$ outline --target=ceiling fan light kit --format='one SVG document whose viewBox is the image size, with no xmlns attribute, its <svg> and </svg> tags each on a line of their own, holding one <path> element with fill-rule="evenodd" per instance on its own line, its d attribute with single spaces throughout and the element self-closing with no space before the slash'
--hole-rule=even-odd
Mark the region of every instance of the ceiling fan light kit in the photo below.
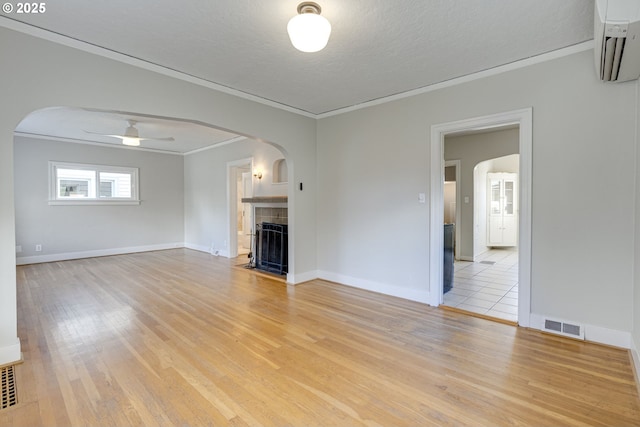
<svg viewBox="0 0 640 427">
<path fill-rule="evenodd" d="M 128 120 L 129 125 L 126 129 L 124 134 L 121 138 L 124 145 L 131 146 L 140 146 L 140 140 L 138 131 L 135 127 L 136 121 L 132 120 Z"/>
<path fill-rule="evenodd" d="M 310 53 L 320 51 L 327 45 L 331 30 L 331 25 L 327 19 L 320 15 L 321 11 L 321 7 L 316 3 L 312 2 L 304 2 L 299 4 L 297 10 L 299 14 L 290 19 L 287 29 L 291 42 L 295 48 L 301 51 Z"/>
<path fill-rule="evenodd" d="M 85 132 L 90 134 L 104 136 L 109 137 L 120 138 L 123 145 L 132 146 L 136 147 L 141 145 L 142 140 L 168 141 L 172 141 L 176 140 L 172 137 L 140 137 L 138 130 L 135 126 L 138 122 L 136 120 L 128 119 L 128 126 L 125 130 L 124 134 L 106 134 L 94 132 L 86 131 Z"/>
</svg>

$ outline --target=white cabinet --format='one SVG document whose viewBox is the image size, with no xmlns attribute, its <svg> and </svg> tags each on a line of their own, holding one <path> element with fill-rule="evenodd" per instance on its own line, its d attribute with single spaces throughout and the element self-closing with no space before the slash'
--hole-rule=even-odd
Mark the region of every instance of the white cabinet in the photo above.
<svg viewBox="0 0 640 427">
<path fill-rule="evenodd" d="M 517 246 L 518 234 L 518 222 L 517 173 L 487 173 L 488 191 L 488 228 L 487 245 L 496 247 L 499 246 Z"/>
</svg>

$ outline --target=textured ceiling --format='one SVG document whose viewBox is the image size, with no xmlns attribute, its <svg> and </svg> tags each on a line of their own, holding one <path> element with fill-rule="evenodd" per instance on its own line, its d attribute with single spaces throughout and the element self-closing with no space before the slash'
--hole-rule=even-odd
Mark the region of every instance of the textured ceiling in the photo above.
<svg viewBox="0 0 640 427">
<path fill-rule="evenodd" d="M 296 14 L 297 0 L 192 0 L 183 2 L 164 0 L 56 0 L 47 2 L 44 14 L 2 14 L 9 18 L 197 77 L 226 87 L 316 115 L 420 88 L 587 41 L 593 37 L 593 1 L 589 0 L 319 0 L 323 14 L 332 24 L 332 34 L 326 49 L 314 54 L 297 52 L 290 44 L 286 30 L 287 21 Z"/>
<path fill-rule="evenodd" d="M 323 15 L 332 23 L 332 33 L 327 47 L 319 53 L 302 53 L 292 47 L 286 31 L 287 21 L 295 15 L 299 0 L 190 0 L 185 2 L 164 0 L 53 0 L 45 3 L 46 12 L 41 14 L 0 13 L 0 25 L 10 19 L 202 79 L 243 94 L 247 94 L 311 116 L 334 112 L 370 101 L 382 99 L 588 41 L 593 37 L 593 0 L 319 0 Z M 235 141 L 241 137 L 194 123 L 144 116 L 144 112 L 131 113 L 101 112 L 67 108 L 50 108 L 30 114 L 15 130 L 19 133 L 109 144 L 120 144 L 120 139 L 90 135 L 86 131 L 116 134 L 124 132 L 127 119 L 136 119 L 141 136 L 173 136 L 175 142 L 143 141 L 143 148 L 183 153 Z"/>
</svg>

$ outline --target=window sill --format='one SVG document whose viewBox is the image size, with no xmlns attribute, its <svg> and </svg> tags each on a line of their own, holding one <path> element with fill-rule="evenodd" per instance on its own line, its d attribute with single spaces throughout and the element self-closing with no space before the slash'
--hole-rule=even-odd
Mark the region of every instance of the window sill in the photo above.
<svg viewBox="0 0 640 427">
<path fill-rule="evenodd" d="M 139 200 L 84 200 L 78 199 L 76 200 L 49 200 L 48 203 L 51 206 L 59 206 L 74 205 L 78 206 L 85 205 L 90 205 L 94 206 L 101 205 L 103 206 L 108 205 L 140 205 L 141 201 Z"/>
</svg>

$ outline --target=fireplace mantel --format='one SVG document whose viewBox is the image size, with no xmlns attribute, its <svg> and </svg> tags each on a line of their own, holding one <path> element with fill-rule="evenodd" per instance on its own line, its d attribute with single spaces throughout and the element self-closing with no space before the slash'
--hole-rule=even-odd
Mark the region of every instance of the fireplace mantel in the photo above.
<svg viewBox="0 0 640 427">
<path fill-rule="evenodd" d="M 258 197 L 242 198 L 241 201 L 242 203 L 261 204 L 267 203 L 270 204 L 286 204 L 288 200 L 288 196 L 262 196 Z"/>
</svg>

